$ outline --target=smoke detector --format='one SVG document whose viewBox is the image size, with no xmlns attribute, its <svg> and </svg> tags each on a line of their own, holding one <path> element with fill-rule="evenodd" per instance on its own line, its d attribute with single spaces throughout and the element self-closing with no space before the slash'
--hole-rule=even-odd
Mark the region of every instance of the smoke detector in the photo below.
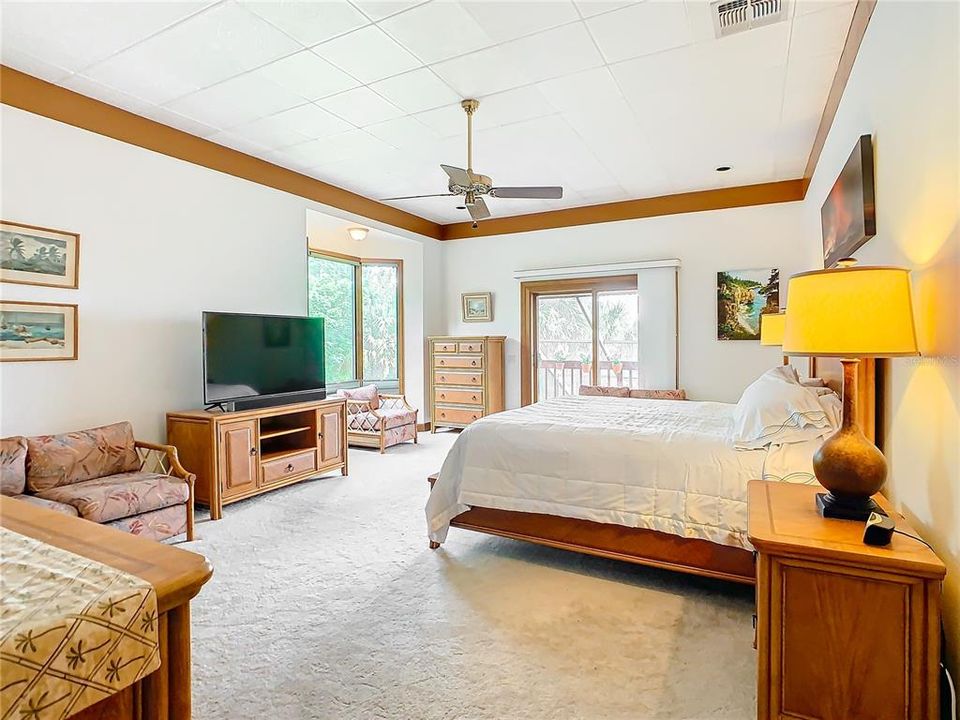
<svg viewBox="0 0 960 720">
<path fill-rule="evenodd" d="M 746 31 L 754 28 L 772 24 L 785 20 L 788 16 L 788 0 L 720 0 L 711 4 L 711 10 L 716 38 L 720 38 Z"/>
</svg>

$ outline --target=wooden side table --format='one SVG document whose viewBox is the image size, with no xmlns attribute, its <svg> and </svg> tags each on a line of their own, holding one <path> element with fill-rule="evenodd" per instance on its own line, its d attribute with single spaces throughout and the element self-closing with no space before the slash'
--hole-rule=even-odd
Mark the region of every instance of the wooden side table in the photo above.
<svg viewBox="0 0 960 720">
<path fill-rule="evenodd" d="M 941 582 L 947 570 L 932 550 L 916 540 L 896 534 L 888 547 L 872 547 L 862 543 L 863 522 L 821 518 L 816 511 L 814 498 L 819 487 L 753 480 L 749 486 L 749 537 L 757 551 L 758 719 L 813 718 L 820 720 L 850 720 L 854 718 L 927 720 L 938 717 Z M 878 497 L 901 531 L 917 534 Z"/>
</svg>

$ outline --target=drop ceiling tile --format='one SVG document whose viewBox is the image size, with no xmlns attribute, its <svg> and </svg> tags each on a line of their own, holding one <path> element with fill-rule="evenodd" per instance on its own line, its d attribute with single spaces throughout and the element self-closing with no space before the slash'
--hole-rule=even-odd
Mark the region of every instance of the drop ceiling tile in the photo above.
<svg viewBox="0 0 960 720">
<path fill-rule="evenodd" d="M 412 55 L 376 26 L 369 26 L 319 45 L 313 48 L 315 52 L 341 69 L 364 83 L 369 83 L 419 67 L 421 63 Z"/>
<path fill-rule="evenodd" d="M 92 67 L 84 73 L 93 79 L 152 102 L 163 103 L 179 96 L 216 83 L 298 50 L 301 46 L 258 16 L 228 1 L 193 16 L 187 20 Z"/>
<path fill-rule="evenodd" d="M 840 52 L 843 48 L 850 26 L 856 4 L 845 4 L 831 7 L 827 9 L 799 16 L 794 20 L 790 46 L 790 58 L 808 57 Z"/>
<path fill-rule="evenodd" d="M 795 9 L 794 14 L 795 18 L 802 15 L 822 10 L 834 8 L 841 5 L 851 5 L 855 3 L 855 0 L 794 0 Z"/>
<path fill-rule="evenodd" d="M 365 157 L 390 150 L 390 146 L 362 130 L 352 130 L 345 133 L 315 140 L 286 148 L 281 153 L 295 162 L 300 162 L 312 167 L 319 166 L 358 157 Z"/>
<path fill-rule="evenodd" d="M 556 109 L 563 111 L 571 111 L 602 112 L 606 106 L 622 102 L 623 95 L 608 67 L 601 67 L 541 82 L 537 87 Z"/>
<path fill-rule="evenodd" d="M 352 0 L 353 4 L 358 8 L 373 21 L 378 21 L 395 14 L 423 4 L 426 0 Z"/>
<path fill-rule="evenodd" d="M 74 75 L 59 83 L 64 87 L 86 96 L 93 98 L 136 114 L 141 114 L 149 108 L 153 107 L 148 103 L 80 75 Z"/>
<path fill-rule="evenodd" d="M 432 1 L 382 21 L 379 26 L 408 50 L 425 63 L 431 63 L 461 55 L 495 44 L 495 40 L 483 30 L 479 23 L 459 3 L 448 0 L 432 0 Z"/>
<path fill-rule="evenodd" d="M 604 0 L 575 0 L 575 3 L 582 17 L 586 18 L 620 9 L 635 4 L 639 0 L 626 1 Z"/>
<path fill-rule="evenodd" d="M 268 21 L 306 46 L 316 44 L 367 25 L 369 20 L 346 0 L 322 0 L 322 2 L 300 2 L 293 0 L 262 2 L 254 0 L 242 2 L 245 7 Z"/>
<path fill-rule="evenodd" d="M 410 116 L 405 116 L 368 126 L 364 128 L 373 136 L 395 147 L 403 149 L 408 148 L 421 148 L 439 142 L 440 136 L 436 131 Z"/>
<path fill-rule="evenodd" d="M 226 129 L 303 104 L 305 99 L 255 74 L 245 74 L 193 93 L 167 104 L 169 109 L 218 128 Z"/>
<path fill-rule="evenodd" d="M 603 59 L 583 24 L 578 22 L 500 45 L 509 66 L 513 67 L 515 72 L 522 71 L 524 76 L 536 81 L 557 77 L 602 65 Z"/>
<path fill-rule="evenodd" d="M 320 100 L 317 105 L 358 127 L 363 127 L 404 115 L 402 110 L 378 95 L 367 87 L 361 87 Z"/>
<path fill-rule="evenodd" d="M 190 134 L 200 137 L 207 137 L 218 132 L 216 128 L 163 107 L 150 106 L 140 113 L 145 117 Z"/>
<path fill-rule="evenodd" d="M 460 97 L 445 83 L 428 68 L 422 68 L 374 83 L 371 87 L 375 92 L 406 112 L 411 114 L 447 105 L 459 103 Z"/>
<path fill-rule="evenodd" d="M 247 138 L 228 131 L 220 131 L 209 136 L 206 139 L 217 144 L 237 150 L 246 154 L 258 157 L 265 157 L 269 152 L 269 148 L 251 141 Z"/>
<path fill-rule="evenodd" d="M 78 71 L 123 49 L 202 9 L 208 2 L 129 3 L 75 2 L 4 2 L 0 8 L 0 44 L 13 51 L 25 52 L 46 62 L 73 71 Z"/>
<path fill-rule="evenodd" d="M 557 110 L 544 96 L 537 86 L 531 85 L 491 95 L 483 99 L 474 117 L 474 128 L 480 130 L 508 125 L 554 114 Z M 462 109 L 458 106 L 460 113 L 461 134 L 466 135 L 466 118 Z"/>
<path fill-rule="evenodd" d="M 315 104 L 306 104 L 282 112 L 264 119 L 269 119 L 275 127 L 287 129 L 305 136 L 310 139 L 324 138 L 344 133 L 355 128 L 353 125 L 321 108 Z"/>
<path fill-rule="evenodd" d="M 230 134 L 250 144 L 254 144 L 268 150 L 274 150 L 305 142 L 316 137 L 304 134 L 290 127 L 288 123 L 283 121 L 282 114 L 267 117 L 233 128 Z"/>
<path fill-rule="evenodd" d="M 667 0 L 645 0 L 645 2 L 588 19 L 586 23 L 606 59 L 610 63 L 663 51 L 690 43 L 693 39 L 688 23 L 684 3 Z"/>
<path fill-rule="evenodd" d="M 494 42 L 504 42 L 579 20 L 579 16 L 572 2 L 568 0 L 536 0 L 532 1 L 516 0 L 509 2 L 491 2 L 487 0 L 468 0 L 460 3 Z"/>
<path fill-rule="evenodd" d="M 3 65 L 52 83 L 60 83 L 71 75 L 71 71 L 35 57 L 28 53 L 8 45 L 0 44 L 0 61 Z"/>
<path fill-rule="evenodd" d="M 281 59 L 255 70 L 253 74 L 259 75 L 282 87 L 310 100 L 315 100 L 360 86 L 360 82 L 340 70 L 324 59 L 307 49 L 300 52 Z"/>
<path fill-rule="evenodd" d="M 459 105 L 450 105 L 415 114 L 413 117 L 443 138 L 449 138 L 466 134 L 466 116 Z M 479 115 L 475 116 L 479 119 Z"/>
<path fill-rule="evenodd" d="M 515 66 L 511 57 L 506 54 L 502 47 L 492 47 L 463 56 L 445 61 L 432 66 L 433 70 L 463 98 L 480 98 L 491 94 L 520 86 L 531 82 L 522 68 Z"/>
<path fill-rule="evenodd" d="M 840 57 L 840 52 L 817 57 L 801 58 L 792 58 L 787 68 L 781 118 L 783 122 L 800 122 L 814 120 L 819 121 L 829 93 Z"/>
</svg>

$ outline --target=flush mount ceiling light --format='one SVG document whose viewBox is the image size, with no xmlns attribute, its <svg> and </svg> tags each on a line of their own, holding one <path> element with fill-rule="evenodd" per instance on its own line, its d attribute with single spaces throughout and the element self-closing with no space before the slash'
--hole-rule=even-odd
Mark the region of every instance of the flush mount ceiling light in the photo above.
<svg viewBox="0 0 960 720">
<path fill-rule="evenodd" d="M 367 228 L 358 227 L 354 227 L 347 230 L 350 237 L 354 240 L 359 242 L 365 239 L 369 231 Z"/>
</svg>

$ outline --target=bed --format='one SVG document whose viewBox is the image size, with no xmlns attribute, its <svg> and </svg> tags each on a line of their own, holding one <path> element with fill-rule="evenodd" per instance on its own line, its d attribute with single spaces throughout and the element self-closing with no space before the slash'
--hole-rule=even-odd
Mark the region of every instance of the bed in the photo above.
<svg viewBox="0 0 960 720">
<path fill-rule="evenodd" d="M 817 445 L 804 443 L 746 451 L 733 449 L 728 440 L 733 404 L 594 397 L 567 397 L 500 413 L 474 424 L 457 439 L 439 474 L 429 477 L 432 490 L 426 509 L 431 548 L 440 547 L 450 526 L 601 556 L 749 584 L 755 581 L 753 554 L 746 536 L 746 481 L 752 479 L 813 483 L 810 460 Z M 859 379 L 861 403 L 857 411 L 863 431 L 873 439 L 875 427 L 875 372 L 873 363 L 862 363 Z M 832 389 L 839 389 L 839 363 L 818 359 L 811 362 L 810 374 L 820 376 Z"/>
</svg>

